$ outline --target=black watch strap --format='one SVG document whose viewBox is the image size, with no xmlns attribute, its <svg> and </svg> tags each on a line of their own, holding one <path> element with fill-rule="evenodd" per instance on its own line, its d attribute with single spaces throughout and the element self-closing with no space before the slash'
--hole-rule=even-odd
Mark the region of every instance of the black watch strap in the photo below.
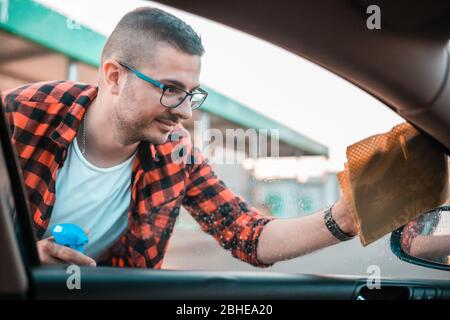
<svg viewBox="0 0 450 320">
<path fill-rule="evenodd" d="M 325 211 L 324 219 L 326 227 L 331 233 L 336 238 L 341 241 L 346 241 L 350 240 L 354 238 L 355 237 L 351 235 L 342 231 L 342 230 L 335 221 L 332 216 L 332 211 L 333 205 L 326 210 Z"/>
</svg>

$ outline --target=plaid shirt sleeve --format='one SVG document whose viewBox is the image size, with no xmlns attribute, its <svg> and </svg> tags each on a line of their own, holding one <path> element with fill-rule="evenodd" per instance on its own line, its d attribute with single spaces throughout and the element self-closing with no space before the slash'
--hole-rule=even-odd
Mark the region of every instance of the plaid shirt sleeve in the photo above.
<svg viewBox="0 0 450 320">
<path fill-rule="evenodd" d="M 190 144 L 189 147 L 192 155 L 193 163 L 190 169 L 183 205 L 200 225 L 203 231 L 213 236 L 218 243 L 224 248 L 231 251 L 232 255 L 237 258 L 254 266 L 263 268 L 272 266 L 273 264 L 265 264 L 258 260 L 257 255 L 257 247 L 259 237 L 265 225 L 275 217 L 265 216 L 258 212 L 255 208 L 251 207 L 244 201 L 242 197 L 235 195 L 232 191 L 227 188 L 223 181 L 216 176 L 211 167 L 201 153 Z"/>
</svg>

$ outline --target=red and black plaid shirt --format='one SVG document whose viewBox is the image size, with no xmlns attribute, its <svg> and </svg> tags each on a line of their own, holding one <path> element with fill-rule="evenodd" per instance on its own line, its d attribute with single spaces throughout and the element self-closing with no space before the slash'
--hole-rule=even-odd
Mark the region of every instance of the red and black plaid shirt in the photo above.
<svg viewBox="0 0 450 320">
<path fill-rule="evenodd" d="M 247 205 L 241 197 L 234 195 L 214 173 L 204 158 L 193 146 L 185 131 L 181 125 L 174 129 L 166 143 L 158 145 L 143 141 L 139 144 L 131 175 L 131 200 L 128 212 L 128 228 L 120 237 L 118 241 L 107 250 L 98 261 L 99 265 L 125 266 L 160 269 L 181 206 L 182 204 L 201 226 L 202 230 L 213 236 L 223 248 L 230 250 L 234 257 L 258 267 L 267 267 L 271 264 L 264 264 L 257 259 L 256 250 L 259 236 L 265 224 L 274 219 L 260 213 Z M 16 148 L 26 189 L 37 238 L 41 239 L 48 226 L 55 201 L 55 182 L 57 170 L 64 164 L 68 147 L 75 137 L 82 117 L 98 92 L 98 86 L 66 81 L 55 81 L 30 84 L 3 93 L 2 97 L 8 123 L 11 130 L 13 144 Z M 173 156 L 174 152 L 178 153 L 183 161 Z"/>
</svg>

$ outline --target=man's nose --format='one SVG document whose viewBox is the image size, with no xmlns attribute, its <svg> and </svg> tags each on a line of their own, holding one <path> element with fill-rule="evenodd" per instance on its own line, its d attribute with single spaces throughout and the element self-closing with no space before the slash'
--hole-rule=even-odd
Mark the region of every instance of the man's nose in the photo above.
<svg viewBox="0 0 450 320">
<path fill-rule="evenodd" d="M 172 114 L 183 120 L 187 120 L 191 118 L 192 117 L 192 113 L 191 102 L 190 97 L 186 97 L 186 98 L 178 107 L 171 109 L 170 110 Z"/>
</svg>

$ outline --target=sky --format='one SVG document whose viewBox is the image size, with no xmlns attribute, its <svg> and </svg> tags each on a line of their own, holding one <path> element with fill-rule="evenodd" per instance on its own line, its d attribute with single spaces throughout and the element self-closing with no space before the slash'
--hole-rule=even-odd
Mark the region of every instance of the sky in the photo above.
<svg viewBox="0 0 450 320">
<path fill-rule="evenodd" d="M 347 146 L 371 135 L 387 131 L 404 120 L 379 101 L 347 81 L 316 65 L 294 54 L 260 39 L 207 19 L 165 6 L 155 2 L 131 0 L 35 0 L 68 16 L 78 22 L 107 36 L 125 13 L 139 6 L 155 6 L 174 14 L 188 23 L 200 34 L 206 52 L 202 59 L 201 82 L 221 93 L 329 147 L 329 170 L 335 171 L 342 170 L 346 159 L 345 152 Z"/>
</svg>

